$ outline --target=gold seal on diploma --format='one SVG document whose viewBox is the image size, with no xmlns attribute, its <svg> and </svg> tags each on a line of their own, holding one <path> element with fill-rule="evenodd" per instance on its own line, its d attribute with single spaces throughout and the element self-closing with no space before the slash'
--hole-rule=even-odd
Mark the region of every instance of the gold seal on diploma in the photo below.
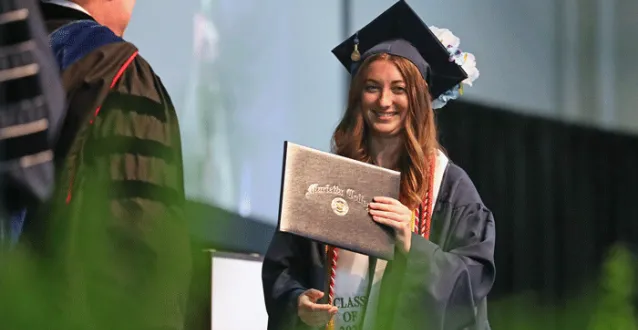
<svg viewBox="0 0 638 330">
<path fill-rule="evenodd" d="M 349 210 L 349 207 L 347 203 L 343 198 L 337 197 L 332 200 L 331 206 L 334 213 L 340 216 L 343 216 L 347 214 Z"/>
</svg>

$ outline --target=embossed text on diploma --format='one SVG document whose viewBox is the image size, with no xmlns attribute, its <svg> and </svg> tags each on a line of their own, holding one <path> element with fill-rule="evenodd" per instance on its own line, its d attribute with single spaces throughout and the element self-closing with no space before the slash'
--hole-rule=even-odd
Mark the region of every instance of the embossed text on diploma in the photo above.
<svg viewBox="0 0 638 330">
<path fill-rule="evenodd" d="M 308 188 L 305 194 L 305 198 L 309 198 L 313 195 L 320 194 L 326 194 L 338 196 L 345 197 L 351 200 L 364 206 L 369 205 L 365 198 L 365 196 L 353 189 L 347 188 L 342 188 L 337 185 L 333 185 L 327 184 L 323 185 L 315 184 L 311 184 Z"/>
</svg>

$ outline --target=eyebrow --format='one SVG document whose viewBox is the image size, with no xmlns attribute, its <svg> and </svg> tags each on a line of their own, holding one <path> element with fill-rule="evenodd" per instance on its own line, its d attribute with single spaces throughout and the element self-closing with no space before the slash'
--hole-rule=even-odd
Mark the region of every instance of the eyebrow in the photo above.
<svg viewBox="0 0 638 330">
<path fill-rule="evenodd" d="M 367 80 L 366 78 L 366 82 L 371 82 L 376 84 L 380 84 L 379 81 L 378 81 L 374 79 L 368 78 Z M 405 83 L 404 80 L 395 80 L 390 83 L 392 84 L 403 83 L 403 84 Z"/>
</svg>

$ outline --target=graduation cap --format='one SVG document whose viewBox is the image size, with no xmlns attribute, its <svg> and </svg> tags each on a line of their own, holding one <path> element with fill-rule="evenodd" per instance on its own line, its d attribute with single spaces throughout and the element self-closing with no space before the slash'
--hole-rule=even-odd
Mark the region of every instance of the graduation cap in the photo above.
<svg viewBox="0 0 638 330">
<path fill-rule="evenodd" d="M 333 49 L 332 52 L 353 76 L 357 71 L 361 63 L 370 56 L 381 53 L 386 53 L 408 59 L 417 67 L 428 84 L 433 100 L 454 88 L 466 79 L 468 75 L 460 65 L 455 62 L 450 51 L 439 39 L 406 2 L 402 0 L 396 3 L 356 33 Z"/>
</svg>

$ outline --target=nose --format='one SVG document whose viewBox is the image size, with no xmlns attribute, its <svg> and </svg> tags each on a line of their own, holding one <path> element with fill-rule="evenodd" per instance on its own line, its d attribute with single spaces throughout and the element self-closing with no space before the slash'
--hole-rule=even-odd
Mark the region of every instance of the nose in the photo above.
<svg viewBox="0 0 638 330">
<path fill-rule="evenodd" d="M 386 109 L 392 106 L 393 100 L 393 98 L 392 91 L 384 89 L 379 97 L 378 101 L 379 105 L 382 109 Z"/>
</svg>

